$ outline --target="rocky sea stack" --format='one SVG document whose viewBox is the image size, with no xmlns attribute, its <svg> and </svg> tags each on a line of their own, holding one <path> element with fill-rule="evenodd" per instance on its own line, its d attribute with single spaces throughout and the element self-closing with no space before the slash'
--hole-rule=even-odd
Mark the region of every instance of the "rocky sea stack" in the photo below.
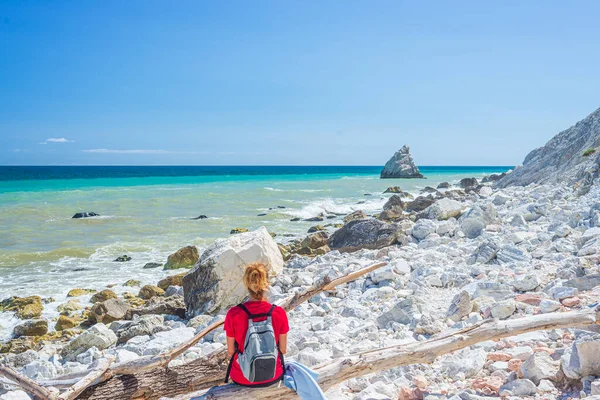
<svg viewBox="0 0 600 400">
<path fill-rule="evenodd" d="M 423 178 L 425 177 L 421 174 L 410 153 L 410 148 L 408 145 L 404 145 L 400 150 L 395 153 L 392 157 L 385 165 L 380 175 L 380 179 L 393 178 Z"/>
</svg>

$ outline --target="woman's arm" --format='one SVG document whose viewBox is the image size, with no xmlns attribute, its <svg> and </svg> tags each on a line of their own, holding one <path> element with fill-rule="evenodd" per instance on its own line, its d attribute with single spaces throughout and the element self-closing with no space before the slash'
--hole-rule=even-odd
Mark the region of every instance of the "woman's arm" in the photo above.
<svg viewBox="0 0 600 400">
<path fill-rule="evenodd" d="M 280 350 L 282 354 L 286 354 L 287 350 L 287 333 L 285 334 L 280 334 L 279 337 L 279 350 Z"/>
<path fill-rule="evenodd" d="M 234 355 L 235 351 L 235 339 L 236 338 L 227 336 L 227 352 L 229 357 L 231 357 Z"/>
</svg>

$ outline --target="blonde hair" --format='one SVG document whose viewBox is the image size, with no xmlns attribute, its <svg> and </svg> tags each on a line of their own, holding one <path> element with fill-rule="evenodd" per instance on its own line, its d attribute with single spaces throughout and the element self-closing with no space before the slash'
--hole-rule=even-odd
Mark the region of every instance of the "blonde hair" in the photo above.
<svg viewBox="0 0 600 400">
<path fill-rule="evenodd" d="M 265 294 L 269 287 L 269 274 L 266 264 L 255 262 L 257 263 L 252 263 L 246 266 L 243 280 L 246 287 L 249 292 L 250 296 L 256 299 L 263 299 Z"/>
</svg>

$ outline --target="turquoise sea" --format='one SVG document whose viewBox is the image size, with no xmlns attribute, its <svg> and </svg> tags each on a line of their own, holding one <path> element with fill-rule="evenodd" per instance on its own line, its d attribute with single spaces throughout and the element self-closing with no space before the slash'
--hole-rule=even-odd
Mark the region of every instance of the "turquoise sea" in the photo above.
<svg viewBox="0 0 600 400">
<path fill-rule="evenodd" d="M 277 234 L 276 240 L 284 241 L 303 234 L 315 223 L 290 221 L 293 217 L 308 218 L 323 213 L 344 215 L 360 208 L 370 213 L 380 209 L 389 196 L 381 194 L 388 186 L 400 186 L 406 191 L 416 194 L 425 186 L 435 186 L 442 181 L 456 182 L 465 177 L 482 177 L 489 174 L 505 172 L 512 167 L 420 167 L 427 179 L 407 180 L 379 180 L 380 167 L 295 167 L 0 167 L 0 299 L 13 295 L 22 296 L 35 294 L 55 299 L 57 303 L 64 301 L 67 291 L 75 287 L 102 288 L 110 284 L 119 284 L 134 278 L 146 283 L 154 283 L 166 273 L 159 269 L 141 269 L 147 261 L 164 262 L 169 254 L 183 246 L 191 244 L 204 248 L 217 238 L 228 236 L 231 229 L 237 227 L 255 229 L 263 225 Z M 14 322 L 10 315 L 0 315 L 0 339 L 8 334 Z M 85 219 L 72 219 L 73 214 L 83 211 L 95 211 L 100 217 Z M 129 254 L 134 260 L 124 263 L 112 262 L 121 254 Z M 53 316 L 52 303 L 47 307 L 48 317 Z M 192 220 L 200 215 L 206 215 L 208 219 Z"/>
</svg>

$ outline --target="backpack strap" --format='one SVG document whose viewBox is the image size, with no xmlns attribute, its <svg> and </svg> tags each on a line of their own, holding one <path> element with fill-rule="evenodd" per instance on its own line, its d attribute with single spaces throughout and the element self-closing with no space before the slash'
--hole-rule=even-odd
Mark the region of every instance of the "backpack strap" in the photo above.
<svg viewBox="0 0 600 400">
<path fill-rule="evenodd" d="M 276 305 L 272 305 L 268 312 L 266 313 L 253 314 L 246 308 L 244 304 L 241 303 L 237 305 L 246 313 L 249 319 L 251 319 L 263 317 L 271 317 L 273 311 L 276 307 Z"/>
<path fill-rule="evenodd" d="M 230 358 L 227 369 L 226 376 L 224 382 L 226 384 L 227 384 L 229 380 L 230 374 L 235 356 L 239 351 L 238 348 L 237 342 L 235 342 L 235 351 L 231 358 Z"/>
</svg>

